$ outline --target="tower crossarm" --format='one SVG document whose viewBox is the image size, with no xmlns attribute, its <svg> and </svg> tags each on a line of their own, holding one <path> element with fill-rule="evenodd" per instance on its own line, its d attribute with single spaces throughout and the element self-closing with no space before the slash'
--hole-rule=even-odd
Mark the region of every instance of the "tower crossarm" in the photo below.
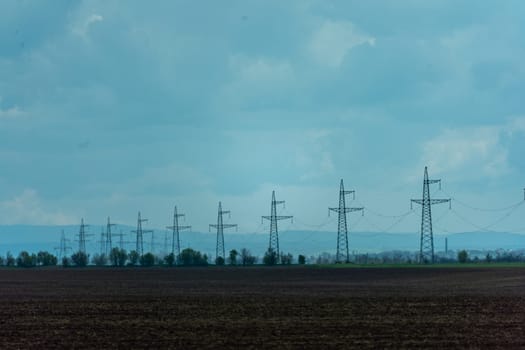
<svg viewBox="0 0 525 350">
<path fill-rule="evenodd" d="M 424 202 L 428 202 L 427 203 L 432 205 L 445 203 L 450 202 L 451 202 L 451 199 L 433 199 L 425 200 L 425 201 L 421 199 L 411 199 L 411 203 L 415 203 L 418 204 L 423 205 Z"/>
<path fill-rule="evenodd" d="M 178 228 L 178 230 L 192 229 L 190 228 L 193 226 L 166 226 L 166 229 L 173 229 L 171 230 Z"/>
<path fill-rule="evenodd" d="M 364 210 L 364 207 L 355 207 L 353 208 L 341 208 L 343 209 L 337 208 L 329 208 L 329 211 L 333 211 L 339 213 L 347 213 L 351 212 L 360 211 Z"/>
<path fill-rule="evenodd" d="M 424 182 L 430 184 L 441 183 L 441 179 L 427 179 L 429 180 L 425 180 Z"/>
<path fill-rule="evenodd" d="M 343 190 L 342 189 L 341 194 L 345 195 L 352 194 L 353 196 L 354 201 L 355 199 L 355 195 L 356 191 L 354 190 Z"/>
<path fill-rule="evenodd" d="M 291 219 L 294 217 L 292 216 L 275 216 L 273 217 L 277 220 Z M 271 220 L 272 218 L 272 216 L 262 216 L 262 219 Z"/>
<path fill-rule="evenodd" d="M 151 233 L 155 231 L 153 230 L 147 230 L 143 229 L 138 231 L 136 230 L 132 230 L 129 232 L 134 233 L 138 233 L 136 232 L 143 233 Z"/>
<path fill-rule="evenodd" d="M 212 228 L 220 228 L 218 227 L 227 228 L 231 228 L 239 226 L 236 224 L 221 224 L 223 225 L 210 224 L 209 227 Z"/>
</svg>

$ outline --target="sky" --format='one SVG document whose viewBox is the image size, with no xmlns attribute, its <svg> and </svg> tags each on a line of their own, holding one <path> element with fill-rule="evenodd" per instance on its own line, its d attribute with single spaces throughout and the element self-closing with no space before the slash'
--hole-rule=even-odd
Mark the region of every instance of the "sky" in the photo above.
<svg viewBox="0 0 525 350">
<path fill-rule="evenodd" d="M 418 232 L 420 208 L 410 212 L 410 198 L 421 198 L 423 170 L 428 165 L 431 178 L 442 178 L 441 191 L 435 184 L 431 194 L 436 198 L 454 198 L 451 211 L 446 204 L 434 208 L 436 233 L 491 229 L 525 233 L 525 206 L 511 207 L 523 201 L 525 182 L 525 60 L 525 3 L 521 1 L 326 1 L 322 0 L 280 1 L 41 1 L 7 0 L 0 2 L 0 224 L 58 225 L 79 223 L 82 217 L 90 224 L 103 224 L 109 215 L 117 223 L 134 225 L 139 210 L 152 228 L 170 225 L 175 204 L 195 231 L 206 231 L 216 221 L 218 201 L 232 213 L 226 222 L 239 224 L 239 232 L 265 232 L 260 215 L 269 215 L 272 189 L 287 206 L 278 212 L 295 216 L 295 222 L 281 222 L 282 229 L 336 229 L 336 223 L 327 226 L 327 210 L 338 205 L 339 181 L 344 178 L 346 189 L 356 190 L 356 201 L 348 200 L 348 206 L 366 207 L 364 220 L 356 213 L 349 215 L 349 229 L 369 231 Z"/>
</svg>

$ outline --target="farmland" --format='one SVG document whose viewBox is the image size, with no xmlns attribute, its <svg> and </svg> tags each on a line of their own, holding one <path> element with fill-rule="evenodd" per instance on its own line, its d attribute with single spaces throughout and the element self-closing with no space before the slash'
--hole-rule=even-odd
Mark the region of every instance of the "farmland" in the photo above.
<svg viewBox="0 0 525 350">
<path fill-rule="evenodd" d="M 45 348 L 105 348 L 113 346 L 123 348 L 266 348 L 375 347 L 434 348 L 457 347 L 511 348 L 525 347 L 525 267 L 413 268 L 345 268 L 281 267 L 225 268 L 209 267 L 205 268 L 39 269 L 0 269 L 0 338 L 4 348 L 38 347 Z"/>
</svg>

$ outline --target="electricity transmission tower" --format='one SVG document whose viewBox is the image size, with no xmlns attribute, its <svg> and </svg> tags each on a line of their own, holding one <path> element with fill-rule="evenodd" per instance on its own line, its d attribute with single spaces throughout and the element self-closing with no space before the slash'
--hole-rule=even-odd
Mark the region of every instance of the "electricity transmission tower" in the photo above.
<svg viewBox="0 0 525 350">
<path fill-rule="evenodd" d="M 143 230 L 142 227 L 142 223 L 148 221 L 148 219 L 143 219 L 142 220 L 140 210 L 138 213 L 137 225 L 137 229 L 131 232 L 136 233 L 136 250 L 139 254 L 141 257 L 143 254 L 143 234 L 146 233 L 151 233 L 154 231 L 150 230 Z"/>
<path fill-rule="evenodd" d="M 441 190 L 441 180 L 429 180 L 427 167 L 425 167 L 424 174 L 422 199 L 411 199 L 411 209 L 412 207 L 412 203 L 416 203 L 422 205 L 421 228 L 420 244 L 419 263 L 434 263 L 434 247 L 431 209 L 433 204 L 449 203 L 449 210 L 451 203 L 451 199 L 430 199 L 430 185 L 433 184 L 438 183 Z"/>
<path fill-rule="evenodd" d="M 101 255 L 105 254 L 106 232 L 105 234 L 104 229 L 102 226 L 101 230 L 99 244 L 100 242 L 100 255 Z"/>
<path fill-rule="evenodd" d="M 216 255 L 216 262 L 219 257 L 226 258 L 225 254 L 224 239 L 224 229 L 233 227 L 237 228 L 237 224 L 223 224 L 223 215 L 226 214 L 230 215 L 230 210 L 226 211 L 222 210 L 221 202 L 219 202 L 217 220 L 217 224 L 210 224 L 209 229 L 213 228 L 217 228 Z"/>
<path fill-rule="evenodd" d="M 167 231 L 165 231 L 164 236 L 164 243 L 163 250 L 162 252 L 164 256 L 168 255 L 168 235 Z"/>
<path fill-rule="evenodd" d="M 106 256 L 110 256 L 109 255 L 113 247 L 112 246 L 112 232 L 111 228 L 114 226 L 116 226 L 116 224 L 112 224 L 110 221 L 110 217 L 108 217 L 107 220 L 106 232 L 105 251 Z"/>
<path fill-rule="evenodd" d="M 280 220 L 291 219 L 293 220 L 293 216 L 277 216 L 277 210 L 276 206 L 280 204 L 285 204 L 285 201 L 277 201 L 275 198 L 275 191 L 272 191 L 271 214 L 270 216 L 262 216 L 262 220 L 267 219 L 265 220 L 270 220 L 270 229 L 269 246 L 268 250 L 277 253 L 277 262 L 279 262 L 281 253 L 279 245 L 278 228 L 277 222 Z"/>
<path fill-rule="evenodd" d="M 114 235 L 118 237 L 119 237 L 119 247 L 121 250 L 124 249 L 125 244 L 132 243 L 134 243 L 129 241 L 124 241 L 124 238 L 125 234 L 124 234 L 121 229 L 120 232 L 120 233 Z"/>
<path fill-rule="evenodd" d="M 345 199 L 345 195 L 349 194 L 353 194 L 353 199 L 355 199 L 355 190 L 345 191 L 344 188 L 343 179 L 341 179 L 340 183 L 339 204 L 339 208 L 329 208 L 329 213 L 333 211 L 338 213 L 338 227 L 337 244 L 336 263 L 343 263 L 341 262 L 349 263 L 349 252 L 348 239 L 347 220 L 346 213 L 358 211 L 362 211 L 364 215 L 364 207 L 352 208 L 346 207 Z"/>
<path fill-rule="evenodd" d="M 79 252 L 86 253 L 86 245 L 87 237 L 92 235 L 86 233 L 86 227 L 90 226 L 86 224 L 84 224 L 84 220 L 82 217 L 79 233 L 78 235 L 79 239 L 78 238 L 79 246 Z"/>
<path fill-rule="evenodd" d="M 67 245 L 69 240 L 66 239 L 65 236 L 64 230 L 62 230 L 61 236 L 60 243 L 59 247 L 54 247 L 56 248 L 54 249 L 59 251 L 59 261 L 61 262 L 63 258 L 67 256 L 67 251 L 72 249 L 73 248 Z"/>
<path fill-rule="evenodd" d="M 185 218 L 185 214 L 178 214 L 177 210 L 177 206 L 175 206 L 174 209 L 173 222 L 173 226 L 169 226 L 165 228 L 170 229 L 172 229 L 172 243 L 171 254 L 173 254 L 175 258 L 176 257 L 180 255 L 180 243 L 179 232 L 186 229 L 191 229 L 191 226 L 180 226 L 179 224 L 179 220 L 180 216 Z M 220 203 L 219 206 L 219 211 L 221 210 L 220 207 Z"/>
</svg>

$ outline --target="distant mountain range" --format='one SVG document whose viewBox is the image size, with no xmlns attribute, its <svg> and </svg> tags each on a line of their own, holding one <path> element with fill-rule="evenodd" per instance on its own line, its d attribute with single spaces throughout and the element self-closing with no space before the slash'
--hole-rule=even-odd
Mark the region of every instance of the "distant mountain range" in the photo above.
<svg viewBox="0 0 525 350">
<path fill-rule="evenodd" d="M 78 246 L 77 236 L 79 226 L 36 226 L 22 225 L 0 226 L 0 255 L 4 255 L 8 250 L 15 254 L 23 250 L 34 252 L 41 250 L 54 251 L 60 242 L 61 231 L 64 230 L 70 246 L 76 251 Z M 525 234 L 484 232 L 466 232 L 447 235 L 436 235 L 434 240 L 436 252 L 445 250 L 445 237 L 448 238 L 448 250 L 454 250 L 464 249 L 471 250 L 491 250 L 500 249 L 513 250 L 525 248 Z M 415 251 L 419 250 L 419 233 L 387 233 L 365 232 L 349 232 L 349 239 L 350 250 L 359 253 L 373 253 L 396 250 Z M 336 232 L 316 231 L 285 231 L 279 233 L 281 251 L 294 254 L 315 255 L 324 252 L 334 253 L 336 248 Z M 262 256 L 268 245 L 268 234 L 238 233 L 225 233 L 225 246 L 227 250 L 247 248 L 255 255 Z M 190 247 L 215 256 L 216 233 L 189 232 L 184 231 L 180 236 L 182 248 Z M 100 228 L 96 229 L 91 228 L 87 248 L 91 255 L 100 251 Z M 153 246 L 155 252 L 161 254 L 166 249 L 165 240 L 166 230 L 155 230 Z M 125 249 L 130 250 L 135 248 L 135 237 L 128 233 L 135 228 L 127 226 L 118 226 L 115 232 L 125 232 Z M 151 234 L 144 234 L 144 249 L 151 250 Z M 167 250 L 171 245 L 171 233 L 168 233 Z M 119 237 L 113 237 L 113 243 L 118 245 Z"/>
</svg>

